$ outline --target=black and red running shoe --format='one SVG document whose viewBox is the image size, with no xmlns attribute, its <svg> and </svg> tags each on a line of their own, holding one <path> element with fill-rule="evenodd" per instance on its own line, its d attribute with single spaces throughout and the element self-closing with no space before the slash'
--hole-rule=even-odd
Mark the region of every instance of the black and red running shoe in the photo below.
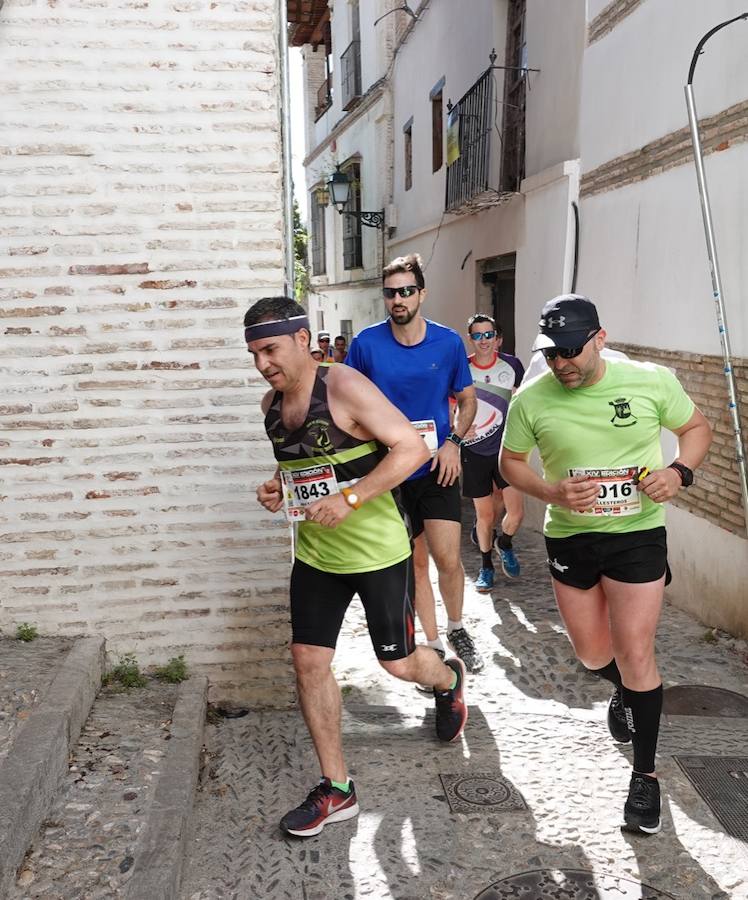
<svg viewBox="0 0 748 900">
<path fill-rule="evenodd" d="M 281 829 L 287 833 L 295 836 L 306 837 L 319 834 L 327 824 L 343 821 L 354 817 L 360 812 L 353 781 L 349 781 L 349 791 L 345 792 L 333 786 L 329 778 L 323 777 L 320 782 L 308 795 L 305 801 L 285 815 L 280 822 Z"/>
<path fill-rule="evenodd" d="M 436 707 L 436 730 L 438 738 L 442 741 L 449 742 L 457 740 L 462 733 L 468 718 L 468 709 L 464 696 L 464 685 L 466 670 L 464 662 L 457 656 L 446 660 L 445 664 L 457 674 L 457 681 L 453 689 L 445 691 L 434 690 L 434 695 Z"/>
</svg>

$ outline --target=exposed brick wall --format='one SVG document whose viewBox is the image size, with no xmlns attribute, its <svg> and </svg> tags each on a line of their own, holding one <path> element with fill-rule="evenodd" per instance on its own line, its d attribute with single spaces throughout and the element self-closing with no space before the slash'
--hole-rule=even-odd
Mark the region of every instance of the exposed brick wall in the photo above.
<svg viewBox="0 0 748 900">
<path fill-rule="evenodd" d="M 588 45 L 592 44 L 612 31 L 617 25 L 631 14 L 645 0 L 612 0 L 597 16 L 588 23 Z"/>
<path fill-rule="evenodd" d="M 728 396 L 722 357 L 665 350 L 615 342 L 611 346 L 624 352 L 633 359 L 651 361 L 674 369 L 684 388 L 711 423 L 714 430 L 714 440 L 705 461 L 699 469 L 693 487 L 681 492 L 673 503 L 745 539 L 746 534 L 732 420 L 728 408 Z M 741 406 L 741 425 L 744 436 L 748 433 L 748 359 L 733 359 L 739 402 Z"/>
<path fill-rule="evenodd" d="M 693 147 L 689 127 L 684 127 L 647 144 L 636 150 L 615 158 L 583 174 L 579 195 L 583 198 L 638 182 L 693 161 Z M 748 140 L 748 101 L 743 101 L 714 115 L 700 120 L 699 125 L 703 156 L 719 152 Z"/>
<path fill-rule="evenodd" d="M 260 703 L 285 704 L 289 699 L 287 582 L 290 554 L 285 527 L 257 506 L 253 488 L 273 468 L 257 405 L 264 388 L 248 360 L 241 332 L 242 314 L 251 301 L 283 285 L 281 160 L 275 0 L 167 0 L 154 4 L 132 0 L 6 0 L 0 15 L 0 97 L 0 332 L 0 628 L 31 620 L 45 632 L 104 634 L 112 651 L 135 651 L 146 664 L 184 652 L 191 667 L 208 672 L 218 694 L 240 693 Z"/>
</svg>

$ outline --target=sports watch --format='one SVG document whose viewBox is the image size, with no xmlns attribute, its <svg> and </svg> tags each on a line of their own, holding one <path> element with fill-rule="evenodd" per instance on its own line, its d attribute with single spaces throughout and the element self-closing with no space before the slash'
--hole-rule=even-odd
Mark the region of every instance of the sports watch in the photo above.
<svg viewBox="0 0 748 900">
<path fill-rule="evenodd" d="M 351 488 L 345 487 L 340 490 L 349 506 L 355 509 L 359 509 L 362 504 L 358 496 Z"/>
<path fill-rule="evenodd" d="M 446 440 L 452 442 L 457 446 L 461 448 L 464 444 L 464 440 L 457 435 L 453 430 L 447 435 Z"/>
<path fill-rule="evenodd" d="M 687 488 L 693 484 L 694 474 L 692 470 L 681 462 L 674 461 L 667 467 L 674 469 L 679 475 L 681 479 L 682 487 Z"/>
</svg>

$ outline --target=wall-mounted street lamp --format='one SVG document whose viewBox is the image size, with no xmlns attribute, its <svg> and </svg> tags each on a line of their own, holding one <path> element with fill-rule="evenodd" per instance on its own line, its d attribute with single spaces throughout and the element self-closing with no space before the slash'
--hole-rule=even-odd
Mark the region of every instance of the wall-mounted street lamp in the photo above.
<svg viewBox="0 0 748 900">
<path fill-rule="evenodd" d="M 385 211 L 365 211 L 349 210 L 345 208 L 349 202 L 350 196 L 351 182 L 347 174 L 338 166 L 327 182 L 329 194 L 332 203 L 339 213 L 356 218 L 365 226 L 384 230 L 385 222 Z"/>
</svg>

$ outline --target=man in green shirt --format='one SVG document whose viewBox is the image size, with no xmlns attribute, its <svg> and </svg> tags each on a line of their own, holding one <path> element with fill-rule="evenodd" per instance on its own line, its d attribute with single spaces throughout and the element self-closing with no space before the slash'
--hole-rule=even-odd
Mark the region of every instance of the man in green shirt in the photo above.
<svg viewBox="0 0 748 900">
<path fill-rule="evenodd" d="M 634 765 L 623 817 L 628 828 L 650 834 L 660 831 L 660 792 L 655 770 L 655 756 L 662 703 L 662 685 L 655 658 L 655 635 L 668 571 L 664 503 L 693 482 L 693 470 L 702 462 L 711 442 L 711 427 L 669 370 L 653 364 L 601 358 L 606 337 L 593 302 L 573 293 L 552 299 L 542 309 L 539 335 L 532 349 L 544 353 L 549 371 L 522 385 L 511 401 L 500 456 L 501 473 L 514 487 L 547 503 L 544 529 L 550 573 L 558 607 L 578 659 L 593 673 L 610 681 L 615 688 L 608 712 L 608 725 L 615 740 L 633 743 Z M 678 457 L 669 465 L 663 464 L 659 433 L 663 427 L 679 436 Z M 545 476 L 538 475 L 527 460 L 534 446 L 539 450 Z"/>
</svg>

